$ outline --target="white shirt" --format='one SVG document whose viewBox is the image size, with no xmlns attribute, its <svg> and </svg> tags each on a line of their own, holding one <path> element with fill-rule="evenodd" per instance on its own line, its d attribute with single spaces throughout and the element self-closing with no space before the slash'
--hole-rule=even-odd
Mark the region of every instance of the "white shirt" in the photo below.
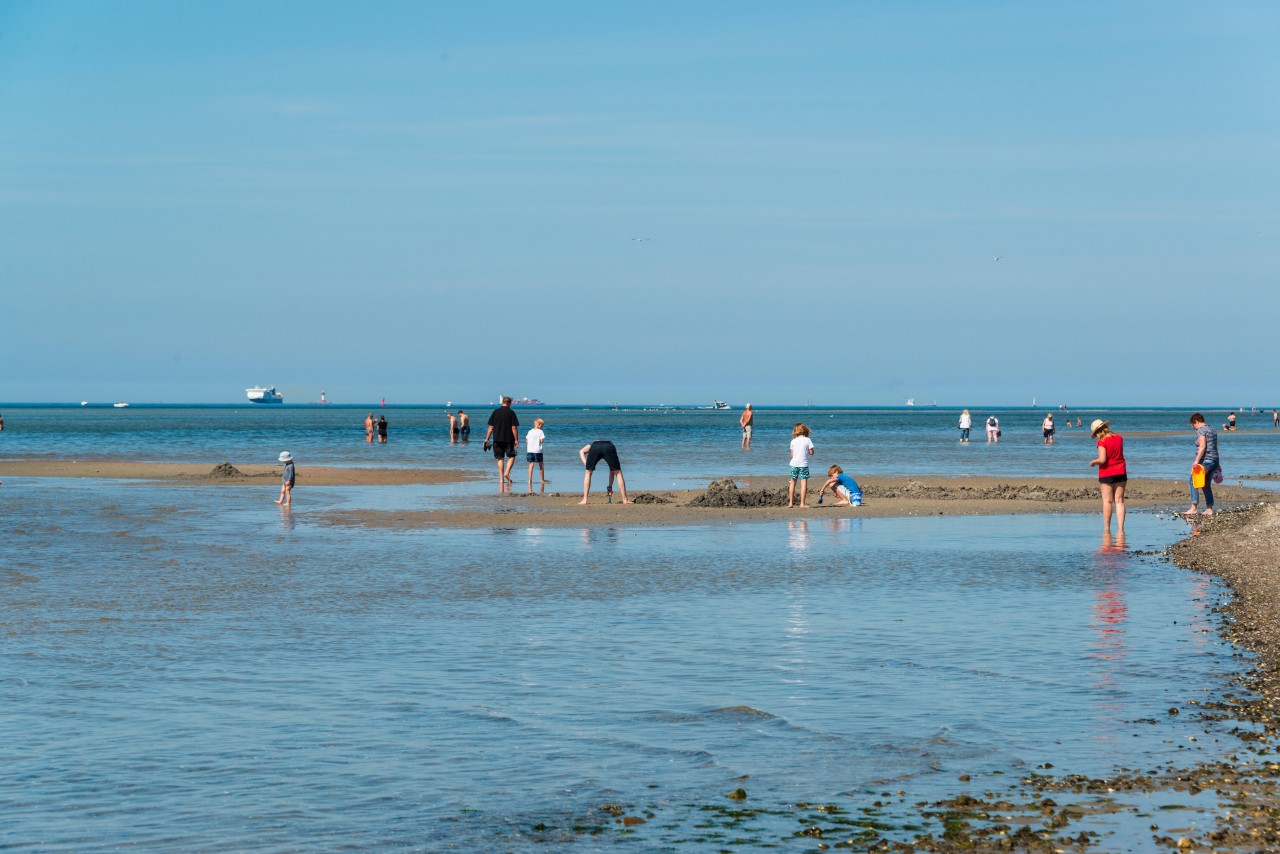
<svg viewBox="0 0 1280 854">
<path fill-rule="evenodd" d="M 962 429 L 970 429 L 972 426 L 972 420 L 970 415 L 966 413 L 962 413 L 959 420 L 959 427 Z"/>
<path fill-rule="evenodd" d="M 528 431 L 526 437 L 526 447 L 528 453 L 542 453 L 545 439 L 545 433 L 540 428 L 533 428 Z"/>
<path fill-rule="evenodd" d="M 791 456 L 790 465 L 794 467 L 807 467 L 809 464 L 809 457 L 815 447 L 809 437 L 805 436 L 797 436 L 790 441 Z"/>
</svg>

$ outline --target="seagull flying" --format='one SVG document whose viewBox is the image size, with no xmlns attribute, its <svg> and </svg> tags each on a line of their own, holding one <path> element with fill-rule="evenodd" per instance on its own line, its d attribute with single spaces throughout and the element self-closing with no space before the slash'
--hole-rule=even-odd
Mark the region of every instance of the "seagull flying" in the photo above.
<svg viewBox="0 0 1280 854">
<path fill-rule="evenodd" d="M 1001 260 L 1003 256 L 999 256 L 993 255 L 992 261 L 997 262 Z"/>
</svg>

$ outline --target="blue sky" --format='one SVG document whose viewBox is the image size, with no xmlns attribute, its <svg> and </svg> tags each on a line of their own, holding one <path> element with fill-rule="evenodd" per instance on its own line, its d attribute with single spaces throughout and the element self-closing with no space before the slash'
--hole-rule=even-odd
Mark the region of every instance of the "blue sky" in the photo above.
<svg viewBox="0 0 1280 854">
<path fill-rule="evenodd" d="M 1012 404 L 1241 406 L 1280 404 L 1274 371 L 1280 252 L 1280 6 L 1273 3 L 334 3 L 7 2 L 0 12 L 0 400 L 238 401 L 247 385 L 273 383 L 298 403 L 326 390 L 335 402 L 491 401 L 501 391 L 559 401 L 899 404 L 908 396 L 945 405 Z"/>
</svg>

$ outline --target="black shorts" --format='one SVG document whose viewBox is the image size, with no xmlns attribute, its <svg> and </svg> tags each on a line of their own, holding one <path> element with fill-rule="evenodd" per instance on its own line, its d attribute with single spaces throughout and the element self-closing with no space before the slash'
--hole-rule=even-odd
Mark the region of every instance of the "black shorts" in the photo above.
<svg viewBox="0 0 1280 854">
<path fill-rule="evenodd" d="M 612 442 L 607 440 L 596 440 L 591 443 L 587 454 L 585 466 L 586 470 L 594 471 L 598 463 L 603 460 L 608 464 L 610 472 L 622 471 L 616 448 Z"/>
<path fill-rule="evenodd" d="M 513 441 L 502 442 L 494 441 L 492 447 L 494 458 L 500 460 L 509 457 L 514 458 L 516 455 L 516 443 Z"/>
<path fill-rule="evenodd" d="M 1108 484 L 1118 484 L 1127 482 L 1127 474 L 1117 474 L 1098 478 L 1099 483 Z"/>
</svg>

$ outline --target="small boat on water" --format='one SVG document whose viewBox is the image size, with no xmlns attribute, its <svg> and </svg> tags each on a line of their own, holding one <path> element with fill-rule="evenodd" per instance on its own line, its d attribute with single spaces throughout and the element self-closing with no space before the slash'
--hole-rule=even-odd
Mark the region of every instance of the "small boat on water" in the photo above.
<svg viewBox="0 0 1280 854">
<path fill-rule="evenodd" d="M 726 410 L 730 408 L 726 402 L 719 400 L 714 400 L 711 408 L 715 410 Z"/>
<path fill-rule="evenodd" d="M 130 406 L 130 404 L 126 402 L 117 402 L 113 404 L 114 408 L 126 408 Z"/>
<path fill-rule="evenodd" d="M 283 396 L 277 392 L 274 386 L 266 387 L 260 387 L 246 388 L 246 394 L 249 401 L 256 404 L 283 404 Z"/>
</svg>

